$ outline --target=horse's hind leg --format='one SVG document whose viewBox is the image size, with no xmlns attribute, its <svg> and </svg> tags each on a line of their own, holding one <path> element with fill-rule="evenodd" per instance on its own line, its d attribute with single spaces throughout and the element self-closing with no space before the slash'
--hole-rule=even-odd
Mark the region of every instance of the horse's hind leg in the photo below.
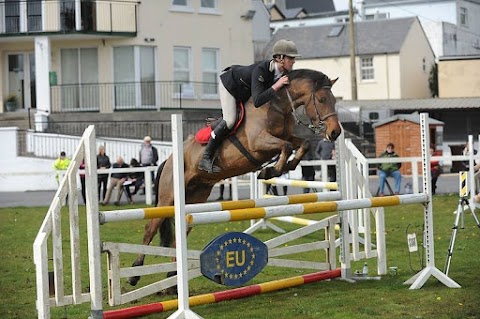
<svg viewBox="0 0 480 319">
<path fill-rule="evenodd" d="M 148 222 L 145 227 L 145 231 L 143 241 L 143 245 L 149 245 L 155 236 L 156 233 L 159 227 L 163 222 L 165 218 L 159 218 L 157 219 L 153 219 Z M 138 266 L 142 266 L 144 264 L 145 254 L 139 254 L 136 259 L 132 265 L 132 267 Z M 131 277 L 127 280 L 130 285 L 135 286 L 138 282 L 140 278 L 140 276 L 133 276 L 135 277 Z"/>
</svg>

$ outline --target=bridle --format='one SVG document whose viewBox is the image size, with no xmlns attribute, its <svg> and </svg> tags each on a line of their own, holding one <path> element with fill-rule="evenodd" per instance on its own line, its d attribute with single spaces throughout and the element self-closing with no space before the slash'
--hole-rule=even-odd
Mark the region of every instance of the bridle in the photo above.
<svg viewBox="0 0 480 319">
<path fill-rule="evenodd" d="M 316 102 L 315 92 L 315 88 L 316 82 L 312 84 L 311 96 L 310 101 L 305 105 L 309 105 L 313 99 L 313 102 L 316 114 L 316 120 L 319 122 L 317 127 L 310 118 L 310 124 L 303 122 L 296 111 L 295 106 L 294 108 L 294 103 L 290 94 L 288 87 L 286 87 L 287 96 L 291 104 L 292 112 L 298 126 L 300 124 L 306 127 L 312 131 L 316 134 L 320 134 L 326 130 L 325 124 L 325 120 L 332 116 L 337 115 L 337 113 L 333 112 L 329 113 L 322 117 L 318 109 Z M 331 86 L 323 86 L 318 89 L 331 89 Z"/>
</svg>

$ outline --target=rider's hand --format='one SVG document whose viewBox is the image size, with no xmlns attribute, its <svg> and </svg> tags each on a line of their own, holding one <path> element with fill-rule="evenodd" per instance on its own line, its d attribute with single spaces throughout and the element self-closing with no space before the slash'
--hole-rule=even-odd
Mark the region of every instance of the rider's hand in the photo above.
<svg viewBox="0 0 480 319">
<path fill-rule="evenodd" d="M 282 87 L 285 85 L 289 84 L 289 80 L 287 75 L 283 75 L 279 80 L 272 85 L 272 88 L 276 91 L 277 91 Z"/>
</svg>

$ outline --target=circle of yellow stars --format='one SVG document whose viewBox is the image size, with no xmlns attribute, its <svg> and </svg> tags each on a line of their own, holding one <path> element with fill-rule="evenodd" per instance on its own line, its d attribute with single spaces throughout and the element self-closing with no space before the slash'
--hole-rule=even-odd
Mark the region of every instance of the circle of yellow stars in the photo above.
<svg viewBox="0 0 480 319">
<path fill-rule="evenodd" d="M 215 260 L 217 269 L 220 273 L 224 275 L 224 278 L 233 279 L 237 279 L 242 278 L 248 274 L 255 262 L 256 254 L 255 256 L 254 249 L 249 241 L 245 240 L 239 237 L 224 241 L 219 247 L 219 250 L 217 250 Z M 239 244 L 243 245 L 247 247 L 247 252 L 251 253 L 251 259 L 249 263 L 246 268 L 242 271 L 238 273 L 228 273 L 221 267 L 220 262 L 220 257 L 223 251 L 231 244 Z"/>
</svg>

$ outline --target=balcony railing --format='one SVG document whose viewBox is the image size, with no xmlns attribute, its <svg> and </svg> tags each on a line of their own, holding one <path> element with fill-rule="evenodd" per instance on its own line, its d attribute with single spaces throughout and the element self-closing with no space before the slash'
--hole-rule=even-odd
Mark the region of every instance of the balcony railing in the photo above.
<svg viewBox="0 0 480 319">
<path fill-rule="evenodd" d="M 137 30 L 137 6 L 140 2 L 132 1 L 86 0 L 40 0 L 36 1 L 22 1 L 0 2 L 0 36 L 4 35 L 21 35 L 42 32 L 55 33 L 68 33 L 72 32 L 91 33 L 131 33 L 136 34 Z"/>
<path fill-rule="evenodd" d="M 52 112 L 92 111 L 141 110 L 180 109 L 203 109 L 220 108 L 220 104 L 217 89 L 218 83 L 194 82 L 184 83 L 167 81 L 165 82 L 144 82 L 110 83 L 82 84 L 56 85 L 51 87 Z"/>
</svg>

